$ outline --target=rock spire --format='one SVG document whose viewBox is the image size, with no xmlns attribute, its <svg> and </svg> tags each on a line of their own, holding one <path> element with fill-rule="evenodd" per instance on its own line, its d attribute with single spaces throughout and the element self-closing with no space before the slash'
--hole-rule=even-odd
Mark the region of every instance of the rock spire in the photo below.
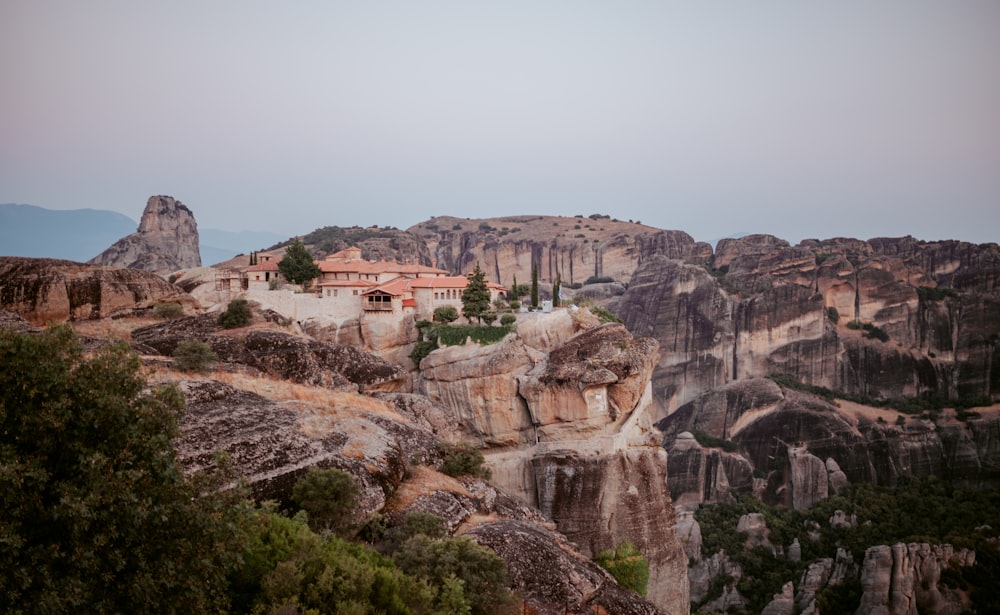
<svg viewBox="0 0 1000 615">
<path fill-rule="evenodd" d="M 95 264 L 151 271 L 164 276 L 178 270 L 201 266 L 197 225 L 193 214 L 187 206 L 171 197 L 161 195 L 150 197 L 142 216 L 137 232 L 122 238 L 89 262 Z"/>
</svg>

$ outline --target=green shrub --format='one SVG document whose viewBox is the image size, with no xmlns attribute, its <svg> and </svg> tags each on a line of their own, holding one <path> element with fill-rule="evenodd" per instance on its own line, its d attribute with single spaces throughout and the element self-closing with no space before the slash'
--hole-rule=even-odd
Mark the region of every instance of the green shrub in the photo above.
<svg viewBox="0 0 1000 615">
<path fill-rule="evenodd" d="M 350 474 L 335 468 L 322 469 L 310 468 L 305 476 L 296 482 L 292 490 L 291 500 L 308 514 L 309 526 L 316 531 L 331 530 L 341 531 L 348 526 L 351 520 L 350 515 L 358 501 L 359 490 Z"/>
<path fill-rule="evenodd" d="M 508 326 L 513 325 L 516 321 L 516 317 L 514 314 L 506 313 L 500 316 L 500 324 L 503 326 Z"/>
<path fill-rule="evenodd" d="M 621 586 L 632 590 L 642 595 L 646 595 L 649 576 L 649 567 L 647 559 L 629 542 L 627 541 L 610 550 L 603 551 L 593 560 L 610 573 Z"/>
<path fill-rule="evenodd" d="M 173 353 L 175 367 L 181 371 L 190 372 L 205 372 L 218 359 L 208 343 L 193 339 L 189 339 L 181 342 L 177 345 Z"/>
<path fill-rule="evenodd" d="M 852 320 L 847 323 L 847 328 L 854 330 L 858 330 L 862 329 L 863 325 L 860 321 L 856 320 Z"/>
<path fill-rule="evenodd" d="M 735 452 L 738 447 L 734 442 L 712 436 L 700 430 L 694 430 L 692 433 L 698 443 L 704 447 L 721 448 L 728 452 Z"/>
<path fill-rule="evenodd" d="M 436 540 L 422 534 L 417 534 L 402 544 L 392 557 L 398 567 L 407 574 L 426 580 L 442 594 L 449 594 L 467 604 L 466 609 L 447 611 L 477 615 L 489 615 L 513 612 L 514 597 L 506 588 L 508 579 L 506 562 L 494 552 L 479 545 L 464 537 L 447 538 Z M 460 588 L 461 594 L 454 590 Z"/>
<path fill-rule="evenodd" d="M 940 301 L 949 298 L 957 298 L 958 294 L 954 289 L 938 287 L 917 287 L 918 298 L 923 301 Z"/>
<path fill-rule="evenodd" d="M 827 308 L 827 316 L 829 320 L 835 323 L 839 321 L 840 317 L 839 312 L 836 307 L 831 306 Z"/>
<path fill-rule="evenodd" d="M 459 314 L 457 308 L 453 306 L 442 306 L 435 309 L 433 314 L 433 318 L 435 322 L 443 323 L 447 324 L 453 322 L 459 318 Z"/>
<path fill-rule="evenodd" d="M 614 282 L 614 278 L 603 276 L 590 276 L 584 281 L 583 285 L 602 283 L 610 283 Z"/>
<path fill-rule="evenodd" d="M 453 445 L 445 443 L 438 443 L 438 450 L 443 458 L 443 463 L 440 469 L 442 473 L 455 477 L 469 475 L 488 479 L 491 475 L 490 469 L 484 466 L 484 456 L 480 450 L 471 445 L 463 444 Z"/>
<path fill-rule="evenodd" d="M 182 304 L 175 302 L 162 302 L 156 304 L 153 309 L 153 315 L 157 318 L 166 320 L 179 318 L 184 315 Z"/>
<path fill-rule="evenodd" d="M 590 306 L 590 311 L 597 316 L 602 323 L 610 323 L 608 322 L 622 323 L 621 319 L 610 311 L 600 306 Z"/>
<path fill-rule="evenodd" d="M 252 318 L 252 313 L 249 305 L 247 301 L 243 299 L 234 299 L 228 304 L 227 309 L 220 314 L 218 318 L 218 324 L 225 329 L 229 329 L 247 326 Z"/>
</svg>

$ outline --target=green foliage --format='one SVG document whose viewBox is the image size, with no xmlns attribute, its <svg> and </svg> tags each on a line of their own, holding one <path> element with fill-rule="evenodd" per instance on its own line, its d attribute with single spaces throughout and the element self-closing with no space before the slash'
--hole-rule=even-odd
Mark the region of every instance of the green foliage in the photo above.
<svg viewBox="0 0 1000 615">
<path fill-rule="evenodd" d="M 450 346 L 464 344 L 467 338 L 471 338 L 476 344 L 487 345 L 499 342 L 514 329 L 510 327 L 478 326 L 448 326 L 436 328 L 438 338 L 443 345 Z"/>
<path fill-rule="evenodd" d="M 243 299 L 233 299 L 228 305 L 226 310 L 219 314 L 217 323 L 225 329 L 229 329 L 247 326 L 252 318 L 252 313 L 249 305 L 247 301 Z"/>
<path fill-rule="evenodd" d="M 175 367 L 181 371 L 190 372 L 205 372 L 215 362 L 217 358 L 211 347 L 208 343 L 199 340 L 191 339 L 182 341 L 178 344 L 173 353 Z"/>
<path fill-rule="evenodd" d="M 489 479 L 491 475 L 490 469 L 484 466 L 484 457 L 481 451 L 472 445 L 460 444 L 455 445 L 444 443 L 438 443 L 438 451 L 442 455 L 443 461 L 440 471 L 445 474 L 455 477 L 469 475 Z"/>
<path fill-rule="evenodd" d="M 516 317 L 514 314 L 506 313 L 500 316 L 500 324 L 506 327 L 512 325 L 516 322 Z"/>
<path fill-rule="evenodd" d="M 313 257 L 297 237 L 286 249 L 284 256 L 278 264 L 278 270 L 284 278 L 295 284 L 303 284 L 323 274 L 319 267 L 314 261 Z"/>
<path fill-rule="evenodd" d="M 838 322 L 840 318 L 840 314 L 836 307 L 831 306 L 827 308 L 827 315 L 828 319 L 834 323 Z"/>
<path fill-rule="evenodd" d="M 408 514 L 404 522 L 403 534 L 404 540 L 412 537 L 421 534 L 433 539 L 443 538 L 446 534 L 446 527 L 443 519 L 439 516 L 421 511 L 415 511 Z"/>
<path fill-rule="evenodd" d="M 485 274 L 477 263 L 474 271 L 462 293 L 461 299 L 463 307 L 462 312 L 464 317 L 471 322 L 474 317 L 481 323 L 484 315 L 490 311 L 490 292 L 486 285 Z"/>
<path fill-rule="evenodd" d="M 848 329 L 856 330 L 860 330 L 863 325 L 861 321 L 855 320 L 851 320 L 846 325 Z"/>
<path fill-rule="evenodd" d="M 598 306 L 593 306 L 589 308 L 591 312 L 597 316 L 602 323 L 610 323 L 608 322 L 622 323 L 621 319 L 605 308 Z"/>
<path fill-rule="evenodd" d="M 245 512 L 235 492 L 219 493 L 221 476 L 204 475 L 186 480 L 177 464 L 170 440 L 178 435 L 177 418 L 184 402 L 177 388 L 161 388 L 145 393 L 138 357 L 123 344 L 106 346 L 86 357 L 70 327 L 60 326 L 33 336 L 0 329 L 0 501 L 4 502 L 0 531 L 0 612 L 93 613 L 214 612 L 227 608 L 226 577 L 242 547 Z"/>
<path fill-rule="evenodd" d="M 438 348 L 438 345 L 436 341 L 429 341 L 423 340 L 417 342 L 414 347 L 409 356 L 409 357 L 418 368 L 422 360 L 434 350 Z"/>
<path fill-rule="evenodd" d="M 499 315 L 494 311 L 488 311 L 481 316 L 481 319 L 486 325 L 491 326 L 497 319 Z"/>
<path fill-rule="evenodd" d="M 735 452 L 738 447 L 734 442 L 712 436 L 700 430 L 694 430 L 692 433 L 699 444 L 705 447 L 721 448 L 728 452 Z"/>
<path fill-rule="evenodd" d="M 363 546 L 346 542 L 332 535 L 321 536 L 314 533 L 299 519 L 287 519 L 269 511 L 258 514 L 253 540 L 243 555 L 243 565 L 232 577 L 234 612 L 340 614 L 344 613 L 405 615 L 432 612 L 437 592 L 427 584 L 402 572 L 387 558 Z"/>
<path fill-rule="evenodd" d="M 613 549 L 603 551 L 593 560 L 610 573 L 621 586 L 632 590 L 642 595 L 646 595 L 649 576 L 649 567 L 647 559 L 627 540 Z"/>
<path fill-rule="evenodd" d="M 470 607 L 469 614 L 484 615 L 511 612 L 514 600 L 507 588 L 507 564 L 496 554 L 464 537 L 450 538 L 435 540 L 423 534 L 417 534 L 403 543 L 393 555 L 393 560 L 400 569 L 410 575 L 426 580 L 444 596 L 451 596 L 457 593 L 455 579 L 461 581 L 462 595 Z"/>
<path fill-rule="evenodd" d="M 515 311 L 519 310 L 521 306 L 521 302 L 515 299 L 515 300 L 510 301 L 509 305 L 511 310 L 515 310 Z"/>
<path fill-rule="evenodd" d="M 184 315 L 183 308 L 180 303 L 174 302 L 160 302 L 155 305 L 153 309 L 153 315 L 157 318 L 166 320 L 179 318 Z"/>
<path fill-rule="evenodd" d="M 865 332 L 864 337 L 875 339 L 886 343 L 889 339 L 889 335 L 881 328 L 870 323 L 866 323 L 861 326 Z"/>
<path fill-rule="evenodd" d="M 615 282 L 613 278 L 605 276 L 590 276 L 582 283 L 585 285 L 591 284 L 606 283 L 610 283 Z"/>
<path fill-rule="evenodd" d="M 862 587 L 859 578 L 848 578 L 839 584 L 826 586 L 816 596 L 817 611 L 825 615 L 854 615 L 860 605 L 862 594 Z"/>
<path fill-rule="evenodd" d="M 175 283 L 178 278 L 177 275 L 173 273 L 169 275 L 167 279 L 168 283 L 173 284 Z"/>
<path fill-rule="evenodd" d="M 359 490 L 352 477 L 347 473 L 335 468 L 320 469 L 311 467 L 305 476 L 294 484 L 292 492 L 292 501 L 308 514 L 308 521 L 311 528 L 317 531 L 329 530 L 342 531 L 348 526 L 351 520 L 350 515 L 358 501 Z"/>
<path fill-rule="evenodd" d="M 442 306 L 435 309 L 433 314 L 433 318 L 435 322 L 447 324 L 457 320 L 459 316 L 458 310 L 453 306 L 447 305 L 449 306 Z"/>
<path fill-rule="evenodd" d="M 553 285 L 553 293 L 552 291 L 553 299 L 553 307 L 559 307 L 561 300 L 560 294 L 561 280 L 561 276 L 557 275 L 556 279 Z"/>
<path fill-rule="evenodd" d="M 327 226 L 315 230 L 302 237 L 302 242 L 314 246 L 322 253 L 329 253 L 375 239 L 384 239 L 393 240 L 399 236 L 400 232 L 390 228 L 380 229 L 376 227 L 343 227 Z M 283 242 L 269 248 L 274 249 L 292 244 L 294 240 Z"/>
<path fill-rule="evenodd" d="M 954 289 L 939 287 L 917 287 L 918 298 L 922 301 L 941 301 L 949 298 L 954 299 L 958 298 L 958 294 Z"/>
</svg>

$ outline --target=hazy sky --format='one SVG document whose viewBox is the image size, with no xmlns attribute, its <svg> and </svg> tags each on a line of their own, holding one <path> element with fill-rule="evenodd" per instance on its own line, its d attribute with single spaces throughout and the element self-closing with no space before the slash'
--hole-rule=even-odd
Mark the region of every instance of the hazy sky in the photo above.
<svg viewBox="0 0 1000 615">
<path fill-rule="evenodd" d="M 138 219 L 149 195 L 169 194 L 189 205 L 202 228 L 271 230 L 292 236 L 326 225 L 390 225 L 404 228 L 435 215 L 481 217 L 530 213 L 560 215 L 603 213 L 712 239 L 738 232 L 767 232 L 787 239 L 892 236 L 1000 242 L 1000 2 L 993 0 L 786 2 L 435 1 L 189 2 L 2 0 L 0 4 L 0 200 L 60 209 L 109 208 Z"/>
</svg>

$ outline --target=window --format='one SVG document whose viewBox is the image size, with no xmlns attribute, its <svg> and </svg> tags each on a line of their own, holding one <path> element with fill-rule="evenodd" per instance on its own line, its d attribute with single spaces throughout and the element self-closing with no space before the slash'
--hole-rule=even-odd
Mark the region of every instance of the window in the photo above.
<svg viewBox="0 0 1000 615">
<path fill-rule="evenodd" d="M 356 288 L 354 291 L 353 289 L 353 295 L 356 296 L 360 293 L 359 292 Z"/>
</svg>

